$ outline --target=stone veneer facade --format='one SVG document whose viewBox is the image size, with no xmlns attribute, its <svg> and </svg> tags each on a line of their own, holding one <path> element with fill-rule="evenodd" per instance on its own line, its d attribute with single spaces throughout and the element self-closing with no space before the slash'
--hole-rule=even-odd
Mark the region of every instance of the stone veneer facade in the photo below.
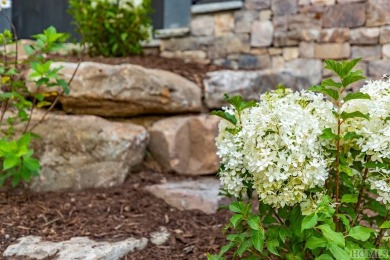
<svg viewBox="0 0 390 260">
<path fill-rule="evenodd" d="M 363 57 L 364 62 L 359 65 L 366 75 L 372 78 L 378 78 L 385 74 L 390 72 L 390 0 L 245 0 L 241 9 L 199 14 L 193 14 L 188 32 L 184 35 L 160 39 L 159 51 L 161 56 L 168 57 L 177 57 L 197 62 L 217 64 L 230 69 L 253 69 L 257 70 L 282 68 L 294 60 L 305 62 L 305 59 L 347 59 L 359 57 Z M 323 70 L 323 78 L 330 75 Z"/>
</svg>

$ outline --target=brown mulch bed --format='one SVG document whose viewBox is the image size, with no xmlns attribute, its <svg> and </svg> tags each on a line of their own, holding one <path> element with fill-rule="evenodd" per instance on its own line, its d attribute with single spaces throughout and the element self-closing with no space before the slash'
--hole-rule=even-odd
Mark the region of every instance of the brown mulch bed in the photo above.
<svg viewBox="0 0 390 260">
<path fill-rule="evenodd" d="M 177 74 L 195 83 L 203 89 L 203 80 L 205 77 L 207 72 L 219 70 L 224 68 L 212 64 L 206 65 L 201 64 L 192 62 L 188 63 L 181 59 L 173 58 L 164 58 L 159 56 L 153 55 L 136 55 L 127 57 L 113 58 L 109 58 L 100 56 L 96 57 L 91 57 L 87 55 L 81 56 L 83 61 L 92 61 L 102 63 L 115 65 L 128 63 L 142 66 L 146 68 L 166 70 Z M 49 57 L 55 60 L 74 62 L 78 62 L 80 59 L 80 57 L 76 56 L 69 55 L 65 56 L 57 55 L 50 55 Z"/>
<path fill-rule="evenodd" d="M 225 242 L 221 232 L 222 227 L 228 221 L 229 215 L 226 210 L 222 210 L 212 215 L 207 215 L 199 211 L 180 211 L 168 205 L 162 200 L 155 197 L 143 190 L 144 186 L 158 183 L 165 178 L 172 179 L 183 179 L 182 177 L 148 172 L 133 174 L 122 186 L 105 189 L 93 189 L 85 191 L 73 192 L 30 194 L 20 191 L 9 192 L 7 197 L 5 193 L 0 193 L 0 254 L 19 237 L 30 235 L 41 236 L 50 241 L 61 241 L 77 236 L 87 236 L 93 239 L 106 241 L 119 240 L 131 237 L 149 237 L 150 232 L 157 231 L 160 226 L 165 226 L 171 234 L 169 241 L 161 246 L 148 245 L 146 249 L 128 255 L 123 259 L 206 259 L 206 252 L 216 253 Z"/>
</svg>

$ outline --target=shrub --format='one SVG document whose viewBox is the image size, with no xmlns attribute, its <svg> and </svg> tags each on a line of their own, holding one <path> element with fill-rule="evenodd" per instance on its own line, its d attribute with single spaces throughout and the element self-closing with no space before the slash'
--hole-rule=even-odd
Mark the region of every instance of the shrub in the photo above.
<svg viewBox="0 0 390 260">
<path fill-rule="evenodd" d="M 209 259 L 226 259 L 222 256 L 230 250 L 235 257 L 250 259 L 348 259 L 354 256 L 368 258 L 381 255 L 385 257 L 389 254 L 390 242 L 388 231 L 390 227 L 390 82 L 388 78 L 369 82 L 358 92 L 350 92 L 347 86 L 364 78 L 361 71 L 352 71 L 360 59 L 339 62 L 327 59 L 325 68 L 336 73 L 340 80 L 326 79 L 318 86 L 311 87 L 306 91 L 296 92 L 283 88 L 261 95 L 260 101 L 243 101 L 240 96 L 225 98 L 232 106 L 212 113 L 225 119 L 220 122 L 217 145 L 222 164 L 219 174 L 225 193 L 236 198 L 228 208 L 234 213 L 224 231 L 231 231 L 226 237 L 229 243 L 222 248 L 219 255 L 209 256 Z M 249 200 L 256 190 L 259 206 L 255 209 Z"/>
<path fill-rule="evenodd" d="M 58 50 L 62 47 L 61 43 L 65 41 L 68 36 L 62 33 L 58 33 L 54 27 L 49 27 L 41 34 L 33 36 L 37 41 L 33 44 L 24 46 L 25 52 L 29 56 L 22 60 L 18 59 L 18 43 L 14 43 L 14 37 L 10 31 L 6 30 L 0 34 L 0 44 L 3 45 L 0 52 L 2 59 L 0 59 L 0 76 L 1 80 L 0 101 L 0 129 L 1 133 L 0 144 L 0 161 L 3 165 L 0 168 L 0 187 L 9 181 L 14 186 L 18 185 L 21 181 L 29 181 L 32 176 L 36 176 L 40 167 L 39 163 L 33 156 L 33 151 L 30 147 L 31 138 L 35 136 L 31 131 L 34 126 L 30 125 L 33 109 L 48 106 L 54 106 L 51 102 L 45 101 L 43 95 L 31 93 L 26 86 L 26 83 L 22 76 L 23 72 L 27 69 L 31 69 L 31 80 L 37 86 L 42 88 L 60 86 L 66 94 L 69 92 L 68 83 L 59 77 L 58 73 L 61 68 L 52 69 L 51 65 L 52 61 L 44 59 L 44 55 L 50 52 Z M 11 43 L 16 45 L 16 51 L 8 52 Z"/>
<path fill-rule="evenodd" d="M 151 21 L 149 15 L 151 11 L 150 0 L 141 0 L 141 4 L 136 4 L 137 0 L 69 0 L 70 6 L 69 11 L 76 21 L 77 31 L 81 34 L 83 41 L 89 45 L 89 51 L 91 55 L 115 56 L 125 56 L 131 54 L 138 54 L 142 52 L 141 42 L 149 39 L 151 25 Z"/>
</svg>

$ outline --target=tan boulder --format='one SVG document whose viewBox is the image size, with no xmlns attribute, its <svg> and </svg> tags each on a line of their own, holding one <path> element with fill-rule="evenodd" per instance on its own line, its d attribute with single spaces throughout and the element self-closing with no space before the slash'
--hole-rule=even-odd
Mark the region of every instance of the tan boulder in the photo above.
<svg viewBox="0 0 390 260">
<path fill-rule="evenodd" d="M 74 114 L 86 114 L 110 117 L 119 117 L 132 116 L 144 114 L 166 114 L 190 112 L 198 112 L 201 108 L 201 90 L 196 84 L 182 77 L 167 71 L 152 69 L 147 69 L 140 66 L 128 64 L 116 65 L 110 65 L 91 62 L 82 62 L 70 86 L 70 95 L 61 97 L 60 102 L 66 112 Z M 65 80 L 69 80 L 72 76 L 77 66 L 77 63 L 55 62 L 52 67 L 63 66 L 60 74 Z M 54 89 L 44 89 L 40 91 L 52 92 Z M 36 91 L 31 85 L 29 90 Z"/>
<path fill-rule="evenodd" d="M 216 154 L 215 138 L 218 131 L 218 125 L 219 119 L 214 116 L 201 115 L 199 116 L 178 116 L 165 119 L 155 122 L 149 130 L 150 136 L 150 140 L 148 148 L 156 161 L 160 164 L 165 171 L 172 171 L 179 174 L 194 175 L 199 175 L 216 173 L 219 167 L 219 160 Z"/>
<path fill-rule="evenodd" d="M 39 124 L 33 131 L 42 137 L 33 141 L 34 154 L 41 163 L 40 176 L 34 179 L 31 185 L 32 189 L 38 191 L 54 191 L 66 189 L 77 190 L 94 187 L 109 187 L 121 184 L 132 169 L 142 162 L 149 137 L 148 133 L 143 127 L 129 123 L 112 122 L 95 116 L 79 116 L 53 115 L 49 114 L 43 123 Z M 32 125 L 42 116 L 33 116 Z"/>
</svg>

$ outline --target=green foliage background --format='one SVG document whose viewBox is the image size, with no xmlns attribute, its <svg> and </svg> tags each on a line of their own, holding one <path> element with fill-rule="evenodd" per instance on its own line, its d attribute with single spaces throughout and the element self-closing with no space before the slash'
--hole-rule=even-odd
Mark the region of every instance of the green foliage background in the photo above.
<svg viewBox="0 0 390 260">
<path fill-rule="evenodd" d="M 108 57 L 116 57 L 125 56 L 133 54 L 138 54 L 142 52 L 141 42 L 149 39 L 151 24 L 150 13 L 152 12 L 150 0 L 143 0 L 139 6 L 133 5 L 132 1 L 127 1 L 119 0 L 115 1 L 103 0 L 69 0 L 70 7 L 69 12 L 75 20 L 78 32 L 81 34 L 83 42 L 88 44 L 90 55 L 94 56 L 101 55 Z"/>
</svg>

